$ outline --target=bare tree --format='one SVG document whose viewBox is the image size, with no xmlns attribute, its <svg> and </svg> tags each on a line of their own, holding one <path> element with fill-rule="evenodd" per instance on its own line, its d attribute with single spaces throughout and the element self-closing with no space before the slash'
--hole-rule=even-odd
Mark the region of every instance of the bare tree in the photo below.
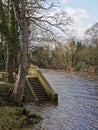
<svg viewBox="0 0 98 130">
<path fill-rule="evenodd" d="M 21 45 L 21 50 L 20 65 L 19 70 L 16 82 L 15 87 L 13 91 L 13 95 L 16 102 L 19 104 L 21 103 L 22 98 L 24 90 L 25 83 L 26 79 L 27 69 L 27 56 L 28 52 L 29 38 L 29 21 L 27 17 L 26 16 L 26 12 L 27 8 L 26 10 L 27 1 L 25 0 L 23 0 L 19 3 L 18 4 L 15 0 L 13 3 L 14 8 L 15 10 L 16 16 L 18 20 L 20 28 Z M 19 7 L 20 5 L 20 9 Z"/>
<path fill-rule="evenodd" d="M 98 22 L 93 25 L 93 26 L 86 30 L 86 34 L 87 40 L 88 40 L 90 44 L 90 48 L 92 48 L 91 51 L 92 51 L 90 55 L 89 54 L 90 60 L 89 61 L 93 66 L 95 70 L 95 72 L 98 72 Z"/>
<path fill-rule="evenodd" d="M 48 6 L 49 0 L 46 4 L 44 0 L 35 0 L 31 1 L 23 0 L 19 2 L 17 2 L 14 0 L 13 3 L 14 11 L 16 16 L 19 23 L 20 30 L 21 46 L 21 51 L 20 64 L 18 76 L 16 82 L 15 87 L 13 91 L 13 95 L 16 102 L 19 104 L 21 103 L 24 90 L 25 83 L 26 79 L 27 69 L 27 59 L 28 49 L 30 34 L 30 25 L 31 25 L 39 30 L 44 30 L 51 33 L 54 36 L 56 36 L 56 31 L 52 31 L 57 28 L 59 30 L 65 33 L 66 33 L 66 29 L 64 29 L 64 26 L 67 26 L 70 22 L 70 18 L 64 12 L 57 14 L 59 13 L 56 13 L 52 15 L 48 14 L 49 13 L 48 9 L 51 9 L 52 5 L 51 3 L 49 7 Z M 36 30 L 32 30 L 33 32 Z"/>
<path fill-rule="evenodd" d="M 87 40 L 89 40 L 90 43 L 96 46 L 98 46 L 98 23 L 95 23 L 93 26 L 86 30 L 86 34 Z"/>
</svg>

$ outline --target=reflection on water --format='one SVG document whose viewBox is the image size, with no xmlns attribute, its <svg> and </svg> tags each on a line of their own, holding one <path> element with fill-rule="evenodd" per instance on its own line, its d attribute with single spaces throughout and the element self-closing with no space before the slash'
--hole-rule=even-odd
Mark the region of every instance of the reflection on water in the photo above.
<svg viewBox="0 0 98 130">
<path fill-rule="evenodd" d="M 72 73 L 56 72 L 50 71 L 52 72 L 47 71 L 49 72 L 43 72 L 45 76 L 53 88 L 58 94 L 58 100 L 59 98 L 58 105 L 54 105 L 50 103 L 46 103 L 34 104 L 29 104 L 27 107 L 27 108 L 40 114 L 43 118 L 43 120 L 39 123 L 34 126 L 35 127 L 30 130 L 98 130 L 98 77 L 91 75 L 89 76 L 85 74 L 77 73 Z"/>
</svg>

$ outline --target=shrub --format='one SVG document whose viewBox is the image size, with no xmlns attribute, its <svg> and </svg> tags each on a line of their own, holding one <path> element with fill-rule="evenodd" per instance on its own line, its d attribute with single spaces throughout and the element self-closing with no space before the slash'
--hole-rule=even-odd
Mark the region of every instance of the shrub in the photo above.
<svg viewBox="0 0 98 130">
<path fill-rule="evenodd" d="M 1 83 L 3 84 L 0 84 L 0 97 L 1 97 L 6 100 L 10 100 L 9 99 L 14 86 L 14 84 L 5 83 Z"/>
<path fill-rule="evenodd" d="M 81 66 L 79 65 L 75 65 L 74 67 L 74 71 L 79 71 L 81 68 Z"/>
</svg>

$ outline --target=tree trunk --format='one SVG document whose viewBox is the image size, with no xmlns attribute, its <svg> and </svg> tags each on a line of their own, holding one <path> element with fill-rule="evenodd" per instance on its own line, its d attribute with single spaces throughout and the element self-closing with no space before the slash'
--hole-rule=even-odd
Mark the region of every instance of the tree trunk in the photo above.
<svg viewBox="0 0 98 130">
<path fill-rule="evenodd" d="M 21 103 L 24 91 L 25 84 L 26 80 L 27 68 L 27 58 L 28 52 L 29 36 L 29 22 L 27 18 L 25 17 L 26 5 L 26 0 L 22 0 L 21 3 L 22 1 L 21 6 L 22 4 L 22 10 L 20 20 L 19 19 L 21 38 L 21 49 L 20 64 L 19 71 L 16 82 L 15 87 L 13 91 L 13 95 L 16 103 L 17 102 L 20 106 Z"/>
<path fill-rule="evenodd" d="M 6 68 L 6 72 L 8 72 L 8 82 L 14 82 L 13 74 L 14 66 L 14 50 L 10 50 L 9 46 L 7 49 L 7 55 Z"/>
<path fill-rule="evenodd" d="M 22 52 L 21 51 L 22 55 L 21 53 L 21 58 L 19 70 L 15 85 L 15 87 L 13 91 L 13 94 L 15 102 L 18 102 L 16 103 L 21 104 L 22 98 L 24 91 L 25 84 L 27 71 L 27 50 L 25 51 L 24 52 L 25 48 L 26 47 L 22 47 L 24 48 Z"/>
</svg>

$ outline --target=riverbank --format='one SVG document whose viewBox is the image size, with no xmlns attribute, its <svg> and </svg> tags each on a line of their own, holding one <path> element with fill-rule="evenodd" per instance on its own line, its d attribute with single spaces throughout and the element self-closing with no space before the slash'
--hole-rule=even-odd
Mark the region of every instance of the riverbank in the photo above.
<svg viewBox="0 0 98 130">
<path fill-rule="evenodd" d="M 26 110 L 25 106 L 19 107 L 18 107 L 15 105 L 10 97 L 12 91 L 14 86 L 14 84 L 11 84 L 7 82 L 1 81 L 0 82 L 0 130 L 27 130 L 25 129 L 30 128 L 34 126 L 34 124 L 35 124 L 42 120 L 42 118 L 38 115 L 37 114 L 30 111 Z"/>
<path fill-rule="evenodd" d="M 23 130 L 27 128 L 29 128 L 34 126 L 34 124 L 38 123 L 41 119 L 41 117 L 35 114 L 28 111 L 26 113 L 26 109 L 21 107 L 17 107 L 13 106 L 15 107 L 9 106 L 4 106 L 0 107 L 0 130 L 21 130 L 19 129 Z"/>
</svg>

